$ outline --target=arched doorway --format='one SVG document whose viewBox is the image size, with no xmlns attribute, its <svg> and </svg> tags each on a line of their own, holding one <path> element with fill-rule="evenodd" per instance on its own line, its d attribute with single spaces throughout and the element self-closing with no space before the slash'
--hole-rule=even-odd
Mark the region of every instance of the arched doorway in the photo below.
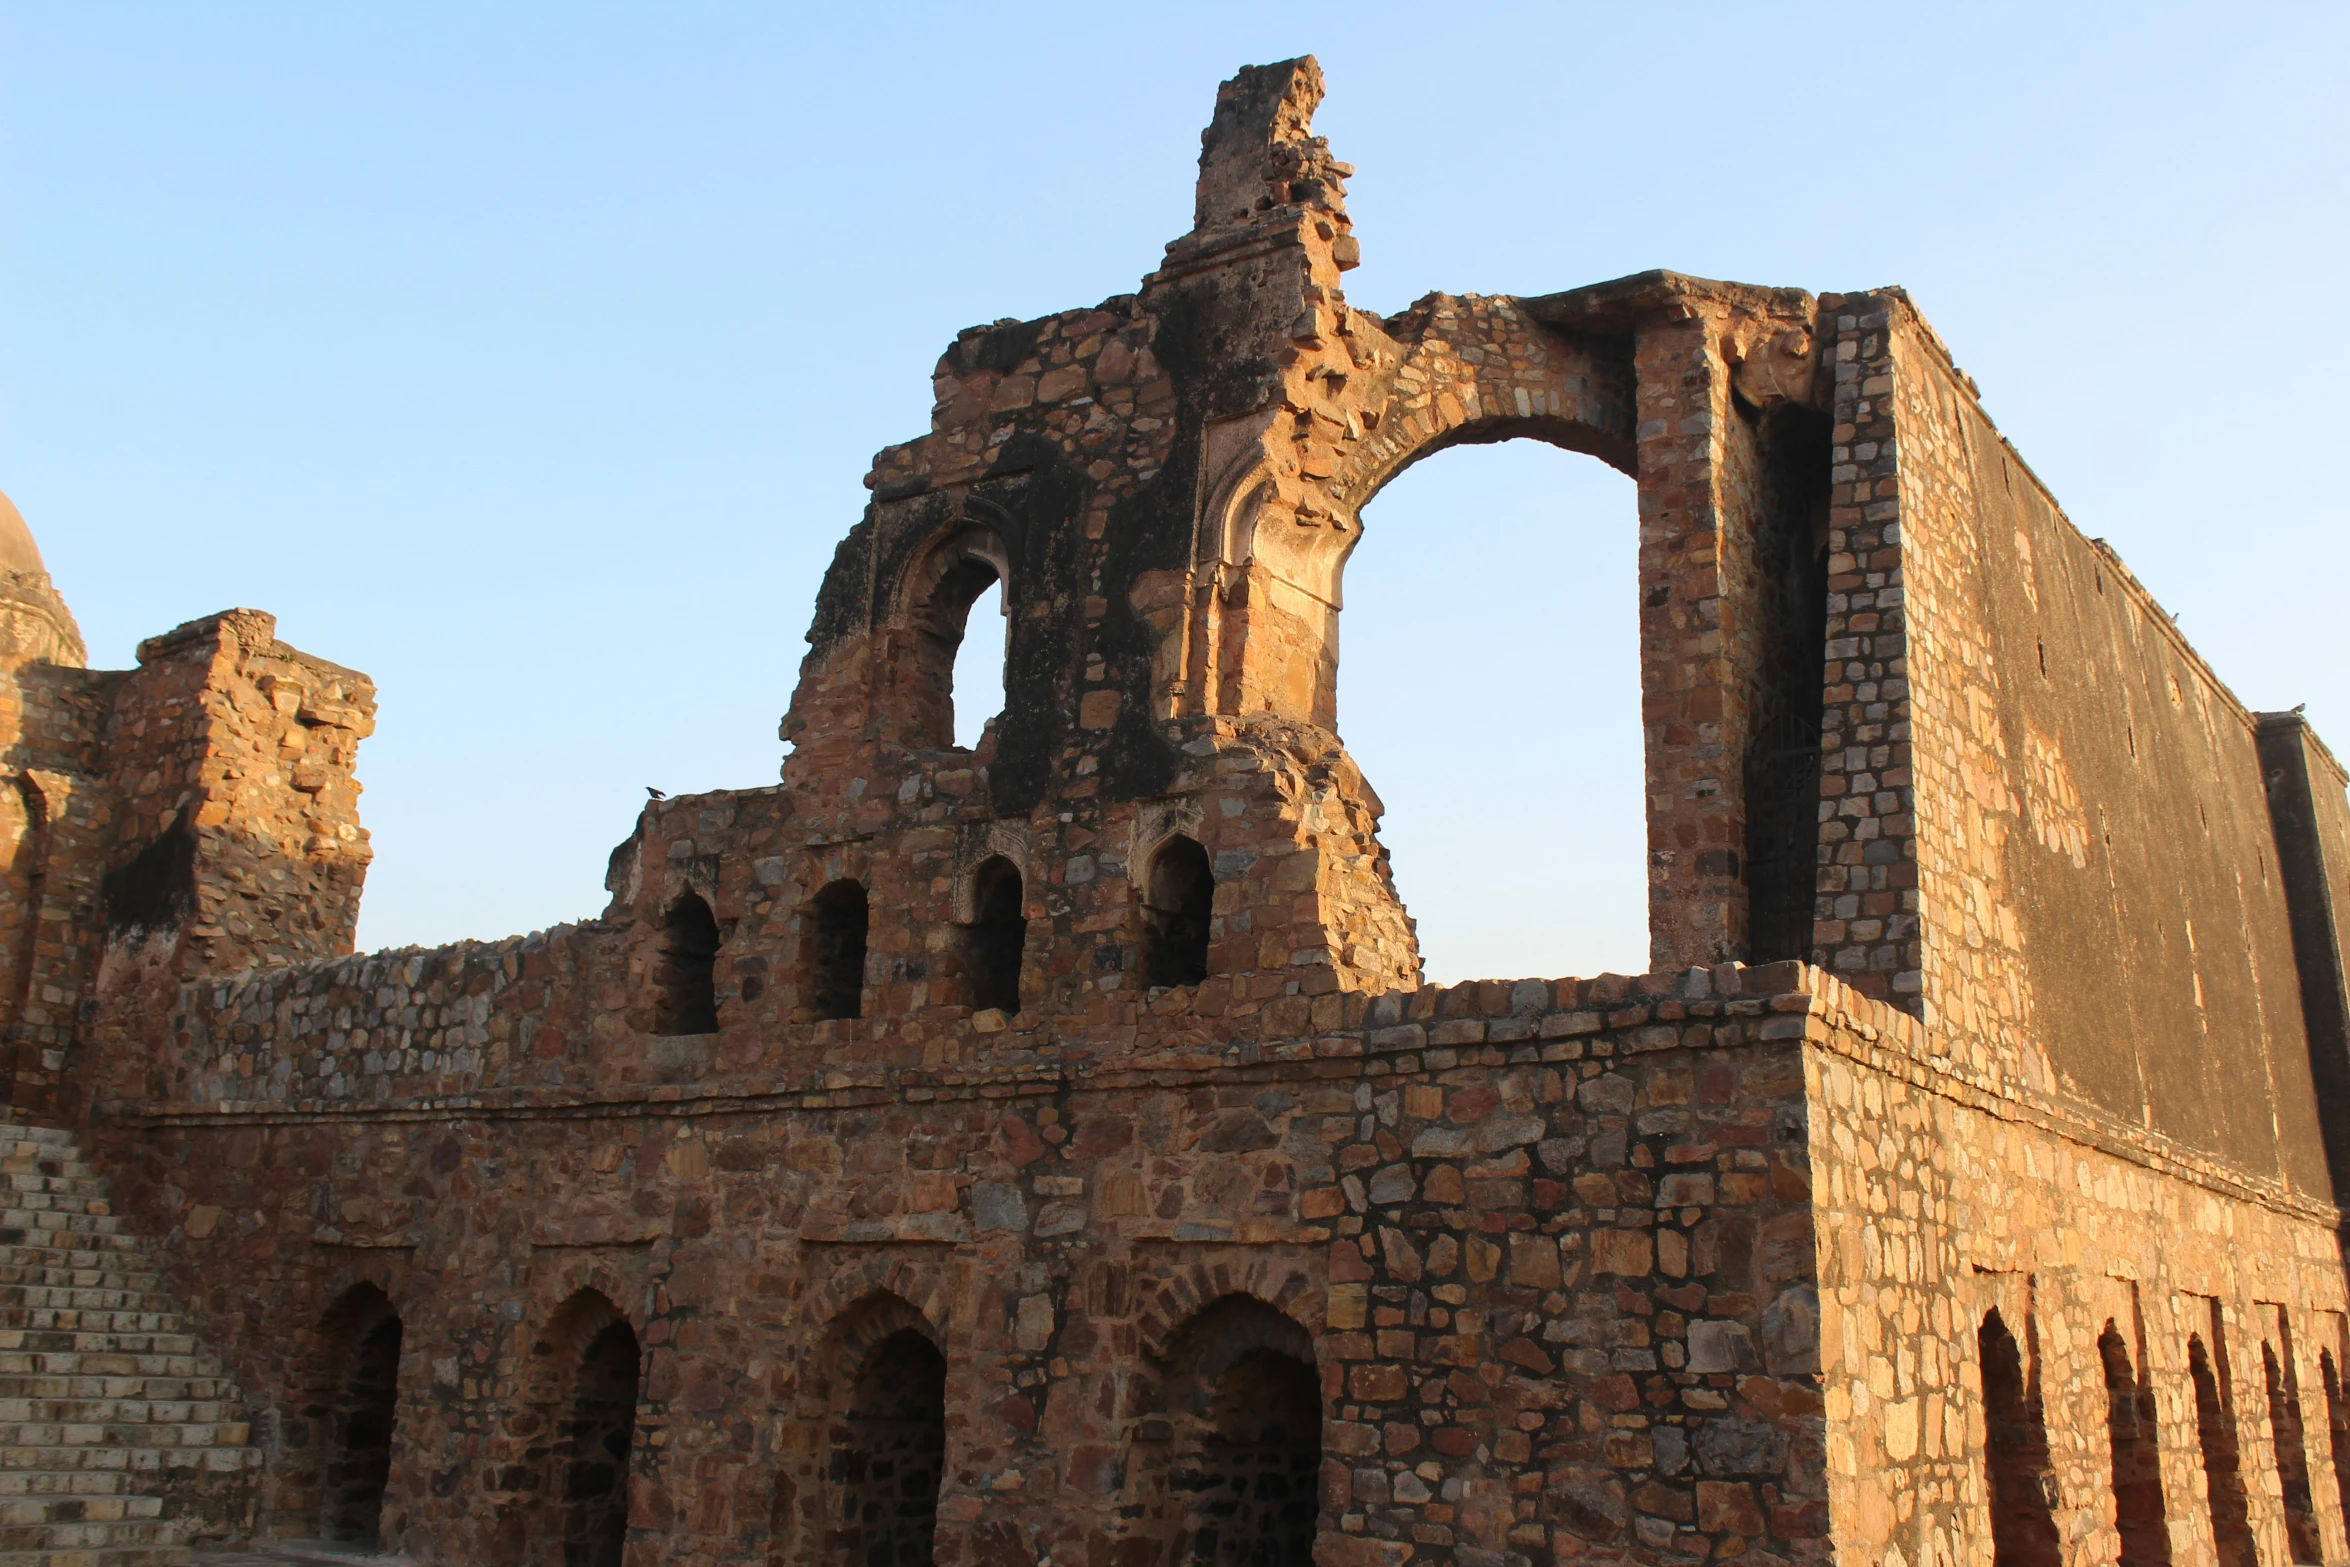
<svg viewBox="0 0 2350 1567">
<path fill-rule="evenodd" d="M 1640 647 L 1637 502 L 1635 482 L 1597 459 L 1531 439 L 1442 449 L 1402 472 L 1361 510 L 1362 537 L 1344 565 L 1337 732 L 1386 807 L 1381 829 L 1400 897 L 1417 924 L 1424 970 L 1431 982 L 1647 970 L 1648 906 Z"/>
<path fill-rule="evenodd" d="M 1322 1395 L 1310 1339 L 1296 1321 L 1252 1297 L 1231 1296 L 1206 1307 L 1171 1339 L 1165 1397 L 1170 1436 L 1166 1459 L 1165 1501 L 1170 1563 L 1177 1567 L 1311 1567 L 1319 1522 L 1319 1473 L 1322 1460 Z"/>
<path fill-rule="evenodd" d="M 932 1560 L 938 1497 L 945 1457 L 945 1358 L 925 1333 L 909 1325 L 885 1334 L 865 1352 L 850 1383 L 833 1429 L 827 1473 L 832 1537 L 829 1559 L 840 1567 L 928 1567 Z"/>
<path fill-rule="evenodd" d="M 320 1534 L 329 1541 L 374 1543 L 380 1540 L 382 1513 L 392 1467 L 403 1323 L 388 1297 L 373 1284 L 361 1284 L 346 1293 L 326 1317 L 325 1328 L 331 1352 L 330 1395 L 324 1410 L 326 1450 L 321 1475 Z"/>
<path fill-rule="evenodd" d="M 606 1296 L 591 1288 L 574 1295 L 556 1315 L 541 1349 L 554 1382 L 548 1467 L 545 1549 L 532 1558 L 551 1567 L 621 1567 L 628 1529 L 628 1483 L 635 1443 L 642 1348 L 631 1325 Z"/>
</svg>

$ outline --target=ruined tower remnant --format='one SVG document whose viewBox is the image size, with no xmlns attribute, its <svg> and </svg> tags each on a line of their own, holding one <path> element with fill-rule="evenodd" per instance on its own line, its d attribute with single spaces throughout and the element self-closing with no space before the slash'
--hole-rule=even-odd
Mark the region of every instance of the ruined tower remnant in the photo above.
<svg viewBox="0 0 2350 1567">
<path fill-rule="evenodd" d="M 2342 908 L 2350 905 L 2350 811 L 2342 771 L 2299 718 L 2242 708 L 2111 552 L 2072 529 L 1900 290 L 1824 296 L 1653 273 L 1534 298 L 1433 294 L 1387 319 L 1351 307 L 1347 169 L 1309 129 L 1322 77 L 1306 59 L 1241 71 L 1204 134 L 1194 223 L 1132 296 L 960 333 L 938 363 L 931 430 L 882 453 L 818 596 L 779 785 L 652 801 L 612 861 L 603 916 L 520 939 L 351 956 L 364 861 L 350 772 L 373 689 L 232 611 L 146 643 L 135 672 L 94 673 L 23 529 L 6 518 L 5 1012 L 19 1203 L 13 1325 L 97 1354 L 149 1309 L 213 1348 L 209 1462 L 129 1470 L 121 1529 L 378 1537 L 422 1562 L 1406 1567 L 1410 1563 L 2350 1563 L 2341 1197 L 2350 1166 Z M 1523 438 L 1567 446 L 1636 479 L 1652 973 L 1426 986 L 1334 698 L 1343 573 L 1379 487 L 1445 445 Z M 997 585 L 1006 610 L 1005 709 L 973 749 L 953 744 L 953 663 L 972 604 Z M 0 1443 L 0 1465 L 64 1472 L 62 1426 Z M 119 1303 L 79 1282 L 101 1248 Z"/>
</svg>

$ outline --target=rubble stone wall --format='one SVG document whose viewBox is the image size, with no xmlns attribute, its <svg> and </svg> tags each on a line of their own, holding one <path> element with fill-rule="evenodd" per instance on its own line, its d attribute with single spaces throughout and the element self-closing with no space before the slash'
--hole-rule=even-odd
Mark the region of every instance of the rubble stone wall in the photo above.
<svg viewBox="0 0 2350 1567">
<path fill-rule="evenodd" d="M 1943 1072 L 1916 1026 L 1890 1026 L 1856 1052 L 1843 1037 L 1812 1053 L 1807 1063 L 1819 1243 L 1820 1323 L 1832 1532 L 1840 1562 L 1988 1565 L 1995 1555 L 1978 1329 L 1994 1309 L 2022 1344 L 2048 1448 L 2053 1517 L 2068 1565 L 2120 1561 L 2114 1411 L 2098 1340 L 2112 1327 L 2151 1406 L 2160 1480 L 2157 1537 L 2181 1563 L 2217 1558 L 2187 1347 L 2196 1334 L 2219 1366 L 2260 1561 L 2309 1560 L 2288 1550 L 2274 1434 L 2281 1419 L 2310 1433 L 2302 1448 L 2327 1562 L 2344 1556 L 2340 1477 L 2350 1452 L 2334 1448 L 2326 1388 L 2343 1366 L 2345 1286 L 2335 1210 L 2119 1121 L 2090 1118 L 2050 1099 L 2019 1103 Z M 2294 1370 L 2285 1400 L 2272 1405 L 2261 1377 L 2263 1347 Z"/>
<path fill-rule="evenodd" d="M 667 1563 L 821 1560 L 827 1445 L 842 1375 L 838 1344 L 883 1303 L 946 1351 L 948 1449 L 940 1560 L 1158 1560 L 1173 1516 L 1160 1435 L 1170 1341 L 1209 1306 L 1242 1294 L 1285 1314 L 1309 1343 L 1325 1401 L 1320 1505 L 1339 1560 L 1397 1562 L 1469 1548 L 1508 1557 L 1759 1551 L 1816 1560 L 1825 1548 L 1802 1049 L 1873 1009 L 1813 971 L 1782 965 L 1646 979 L 1507 983 L 1347 998 L 1331 1029 L 1240 1044 L 1167 1034 L 1058 1061 L 1010 1050 L 960 1066 L 719 1074 L 654 1094 L 538 1090 L 367 1100 L 358 1083 L 308 1104 L 209 1103 L 209 1081 L 112 1123 L 122 1197 L 167 1231 L 176 1273 L 253 1388 L 308 1389 L 330 1380 L 337 1302 L 362 1283 L 380 1288 L 403 1318 L 402 1404 L 389 1527 L 410 1553 L 440 1561 L 523 1561 L 546 1499 L 547 1355 L 567 1306 L 591 1288 L 628 1318 L 647 1351 L 631 1521 Z M 275 1396 L 265 1507 L 290 1532 L 316 1511 L 323 1431 Z M 432 1028 L 438 976 L 414 956 L 301 970 L 372 988 L 377 1020 Z M 445 968 L 556 996 L 580 980 L 550 967 L 559 938 L 439 955 Z"/>
</svg>

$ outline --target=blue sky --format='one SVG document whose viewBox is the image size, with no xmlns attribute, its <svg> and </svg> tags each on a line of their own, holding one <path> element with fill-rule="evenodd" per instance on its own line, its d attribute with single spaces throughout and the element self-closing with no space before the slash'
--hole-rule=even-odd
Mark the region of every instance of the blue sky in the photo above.
<svg viewBox="0 0 2350 1567">
<path fill-rule="evenodd" d="M 596 912 L 604 862 L 652 783 L 672 792 L 768 782 L 819 571 L 861 508 L 869 454 L 926 427 L 931 363 L 960 326 L 1076 306 L 1129 289 L 1188 222 L 1193 158 L 1217 82 L 1240 64 L 1316 52 L 1332 88 L 1317 125 L 1359 170 L 1349 197 L 1366 256 L 1349 297 L 1388 312 L 1429 290 L 1541 293 L 1651 267 L 1821 290 L 1906 284 L 2080 527 L 2110 539 L 2247 703 L 2308 709 L 2350 751 L 2340 396 L 2330 304 L 2345 266 L 2350 7 L 1255 6 L 127 5 L 0 2 L 0 484 L 27 514 L 101 664 L 127 665 L 138 638 L 233 603 L 274 610 L 289 641 L 377 678 L 383 718 L 361 761 L 375 846 L 362 945 L 501 934 Z M 1444 453 L 1380 497 L 1347 584 L 1341 729 L 1390 807 L 1386 835 L 1437 978 L 1642 967 L 1630 486 L 1585 458 L 1518 445 Z"/>
</svg>

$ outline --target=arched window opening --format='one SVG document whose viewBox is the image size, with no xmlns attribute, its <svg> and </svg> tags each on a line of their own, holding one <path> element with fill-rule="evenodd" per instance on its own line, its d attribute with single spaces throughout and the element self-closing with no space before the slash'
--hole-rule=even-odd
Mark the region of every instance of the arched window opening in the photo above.
<svg viewBox="0 0 2350 1567">
<path fill-rule="evenodd" d="M 903 1328 L 876 1343 L 858 1370 L 832 1441 L 828 1478 L 833 1494 L 833 1561 L 844 1567 L 927 1567 L 932 1562 L 938 1493 L 944 1464 L 946 1362 L 936 1347 L 920 1332 Z"/>
<path fill-rule="evenodd" d="M 995 1008 L 1012 1015 L 1021 1009 L 1020 982 L 1026 929 L 1023 877 L 1010 860 L 996 855 L 980 866 L 973 880 L 974 919 L 966 934 L 973 1007 L 980 1009 Z"/>
<path fill-rule="evenodd" d="M 2028 1380 L 2019 1344 L 1996 1308 L 1984 1317 L 1977 1336 L 1986 1423 L 1986 1457 L 1990 1491 L 1995 1567 L 2061 1567 L 2061 1552 L 2053 1512 L 2056 1500 L 2050 1455 L 2034 1386 Z"/>
<path fill-rule="evenodd" d="M 2240 1468 L 2238 1443 L 2226 1388 L 2223 1383 L 2224 1364 L 2217 1371 L 2200 1335 L 2190 1335 L 2188 1343 L 2189 1372 L 2195 1393 L 2199 1447 L 2206 1479 L 2209 1514 L 2220 1567 L 2258 1567 L 2249 1520 L 2248 1502 Z"/>
<path fill-rule="evenodd" d="M 868 896 L 864 885 L 852 879 L 827 884 L 816 896 L 807 913 L 803 968 L 805 988 L 804 1015 L 807 1020 L 853 1019 L 861 1016 L 869 920 Z"/>
<path fill-rule="evenodd" d="M 327 1448 L 322 1480 L 321 1532 L 329 1541 L 375 1543 L 380 1540 L 381 1516 L 391 1468 L 403 1324 L 386 1297 L 371 1286 L 358 1286 L 332 1316 L 341 1320 L 330 1332 L 340 1341 L 339 1362 L 327 1415 Z"/>
<path fill-rule="evenodd" d="M 906 646 L 914 667 L 901 670 L 900 690 L 911 722 L 911 742 L 922 747 L 976 746 L 989 719 L 1004 709 L 1004 669 L 1008 630 L 1008 552 L 994 530 L 975 523 L 943 539 L 915 566 L 905 588 L 913 633 Z"/>
<path fill-rule="evenodd" d="M 1186 835 L 1173 836 L 1155 852 L 1145 873 L 1142 918 L 1142 965 L 1146 986 L 1196 985 L 1207 978 L 1215 882 L 1205 847 Z"/>
<path fill-rule="evenodd" d="M 2322 1386 L 2326 1404 L 2330 1453 L 2343 1517 L 2350 1522 L 2350 1400 L 2346 1400 L 2341 1378 L 2332 1351 L 2322 1350 L 2319 1358 Z"/>
<path fill-rule="evenodd" d="M 565 1567 L 621 1567 L 628 1528 L 628 1477 L 634 1440 L 641 1354 L 636 1336 L 625 1319 L 610 1322 L 589 1340 L 575 1368 L 570 1399 L 560 1437 L 562 1461 L 559 1489 L 561 1558 Z"/>
<path fill-rule="evenodd" d="M 1363 536 L 1344 569 L 1337 731 L 1386 808 L 1380 831 L 1403 900 L 1415 922 L 1429 980 L 1648 971 L 1648 870 L 1640 673 L 1637 503 L 1632 480 L 1586 455 L 1525 439 L 1442 450 L 1405 471 L 1362 509 Z"/>
<path fill-rule="evenodd" d="M 723 937 L 709 904 L 696 893 L 688 890 L 671 906 L 665 917 L 656 962 L 655 1034 L 690 1035 L 715 1032 L 718 1027 L 715 991 L 715 964 Z"/>
<path fill-rule="evenodd" d="M 953 744 L 970 750 L 978 746 L 987 727 L 1006 707 L 1006 650 L 1008 625 L 1001 582 L 990 582 L 966 611 L 965 626 L 954 658 L 951 691 Z"/>
<path fill-rule="evenodd" d="M 1169 1385 L 1173 1443 L 1168 1492 L 1176 1524 L 1170 1560 L 1180 1567 L 1310 1567 L 1318 1525 L 1322 1398 L 1309 1340 L 1296 1323 L 1257 1300 L 1235 1297 L 1209 1307 L 1180 1334 Z"/>
<path fill-rule="evenodd" d="M 2160 1467 L 2156 1410 L 2150 1387 L 2135 1371 L 2128 1348 L 2115 1322 L 2109 1319 L 2097 1342 L 2108 1396 L 2108 1424 L 2117 1529 L 2120 1541 L 2119 1567 L 2170 1567 L 2170 1549 Z"/>
<path fill-rule="evenodd" d="M 2289 1364 L 2282 1364 L 2274 1347 L 2264 1341 L 2261 1350 L 2273 1447 L 2282 1497 L 2289 1553 L 2294 1563 L 2319 1563 L 2322 1559 L 2307 1462 L 2296 1379 Z"/>
</svg>

